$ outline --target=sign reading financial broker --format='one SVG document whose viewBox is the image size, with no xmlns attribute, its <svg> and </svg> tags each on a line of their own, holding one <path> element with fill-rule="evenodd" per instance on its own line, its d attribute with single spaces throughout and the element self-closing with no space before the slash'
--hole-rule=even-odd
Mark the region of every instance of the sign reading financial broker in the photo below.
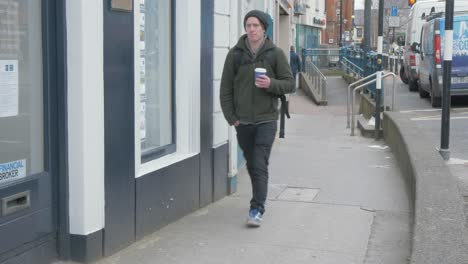
<svg viewBox="0 0 468 264">
<path fill-rule="evenodd" d="M 19 160 L 0 164 L 0 186 L 4 184 L 5 183 L 20 179 L 26 177 L 26 161 L 24 158 L 23 160 Z"/>
</svg>

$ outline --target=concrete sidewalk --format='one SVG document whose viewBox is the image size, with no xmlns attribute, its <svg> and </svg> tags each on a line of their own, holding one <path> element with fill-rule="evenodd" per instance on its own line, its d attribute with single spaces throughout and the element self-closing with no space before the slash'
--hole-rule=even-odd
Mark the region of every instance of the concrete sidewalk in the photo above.
<svg viewBox="0 0 468 264">
<path fill-rule="evenodd" d="M 405 184 L 392 153 L 384 142 L 358 136 L 350 137 L 346 125 L 346 83 L 340 78 L 328 78 L 328 106 L 317 106 L 300 91 L 291 98 L 291 118 L 286 123 L 286 138 L 276 140 L 270 161 L 270 174 L 269 197 L 263 224 L 260 228 L 247 228 L 245 224 L 251 192 L 250 181 L 245 169 L 241 170 L 238 179 L 238 192 L 191 214 L 169 225 L 111 257 L 101 260 L 98 264 L 117 263 L 121 264 L 186 263 L 214 264 L 225 263 L 299 263 L 316 264 L 373 263 L 398 264 L 407 263 L 410 252 L 411 207 Z"/>
</svg>

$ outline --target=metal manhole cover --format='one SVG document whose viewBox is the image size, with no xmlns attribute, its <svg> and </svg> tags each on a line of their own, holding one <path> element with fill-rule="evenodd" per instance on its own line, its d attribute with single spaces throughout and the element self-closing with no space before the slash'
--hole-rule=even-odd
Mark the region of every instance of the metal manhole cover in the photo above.
<svg viewBox="0 0 468 264">
<path fill-rule="evenodd" d="M 288 187 L 278 196 L 278 200 L 290 201 L 311 202 L 312 202 L 318 193 L 319 189 L 304 188 L 292 187 Z"/>
</svg>

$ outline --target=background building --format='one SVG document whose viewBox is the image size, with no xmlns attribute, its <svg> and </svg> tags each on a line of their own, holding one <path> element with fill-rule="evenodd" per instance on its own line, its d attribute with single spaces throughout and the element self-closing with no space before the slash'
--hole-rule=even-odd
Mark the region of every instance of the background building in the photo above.
<svg viewBox="0 0 468 264">
<path fill-rule="evenodd" d="M 365 28 L 364 21 L 364 10 L 362 9 L 360 10 L 355 10 L 354 17 L 354 22 L 352 31 L 353 33 L 353 43 L 361 45 L 364 39 L 364 32 Z"/>
<path fill-rule="evenodd" d="M 300 1 L 295 1 L 294 15 L 295 14 L 294 20 L 295 24 L 292 29 L 293 35 L 295 32 L 295 43 L 296 51 L 300 52 L 302 48 L 318 48 L 323 42 L 324 29 L 326 28 L 327 22 L 325 14 L 325 0 L 304 0 Z"/>
<path fill-rule="evenodd" d="M 400 36 L 405 37 L 410 9 L 406 0 L 390 0 L 384 2 L 384 21 L 383 19 L 384 52 L 387 52 L 396 43 L 396 39 Z M 373 1 L 371 16 L 370 31 L 371 29 L 371 48 L 376 51 L 378 34 L 378 1 Z M 364 9 L 357 9 L 355 12 L 355 21 L 354 25 L 355 27 L 353 36 L 357 38 L 356 42 L 361 40 L 358 35 L 358 32 L 366 30 L 364 18 Z M 391 27 L 389 24 L 390 17 L 392 13 L 392 9 L 396 9 L 398 25 L 397 27 Z M 363 32 L 361 36 L 365 36 Z"/>
<path fill-rule="evenodd" d="M 345 45 L 349 44 L 353 40 L 351 39 L 352 35 L 351 33 L 352 25 L 352 19 L 354 12 L 354 0 L 326 0 L 326 17 L 327 21 L 326 28 L 326 39 L 328 44 L 333 45 L 340 45 L 340 24 L 341 22 L 341 36 L 342 44 Z M 343 13 L 343 17 L 340 21 L 340 9 Z M 341 4 L 343 5 L 342 9 L 340 8 Z"/>
</svg>

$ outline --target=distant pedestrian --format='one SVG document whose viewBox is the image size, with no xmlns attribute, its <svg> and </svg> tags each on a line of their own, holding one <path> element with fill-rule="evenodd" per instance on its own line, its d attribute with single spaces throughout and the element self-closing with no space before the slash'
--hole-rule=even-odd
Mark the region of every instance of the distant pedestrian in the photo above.
<svg viewBox="0 0 468 264">
<path fill-rule="evenodd" d="M 295 51 L 295 47 L 291 45 L 290 50 L 290 64 L 293 76 L 296 85 L 296 77 L 299 71 L 300 72 L 301 70 L 301 60 L 299 56 Z"/>
<path fill-rule="evenodd" d="M 293 92 L 294 87 L 293 78 L 287 59 L 283 51 L 275 46 L 265 33 L 268 27 L 267 14 L 258 10 L 252 10 L 245 15 L 244 22 L 244 28 L 246 32 L 229 52 L 226 58 L 221 79 L 220 92 L 220 102 L 224 116 L 229 124 L 235 126 L 238 141 L 246 161 L 247 168 L 252 184 L 252 197 L 247 222 L 248 226 L 260 227 L 264 214 L 268 188 L 268 166 L 270 154 L 277 130 L 278 110 L 278 96 Z M 264 73 L 264 75 L 257 75 L 257 73 Z"/>
</svg>

